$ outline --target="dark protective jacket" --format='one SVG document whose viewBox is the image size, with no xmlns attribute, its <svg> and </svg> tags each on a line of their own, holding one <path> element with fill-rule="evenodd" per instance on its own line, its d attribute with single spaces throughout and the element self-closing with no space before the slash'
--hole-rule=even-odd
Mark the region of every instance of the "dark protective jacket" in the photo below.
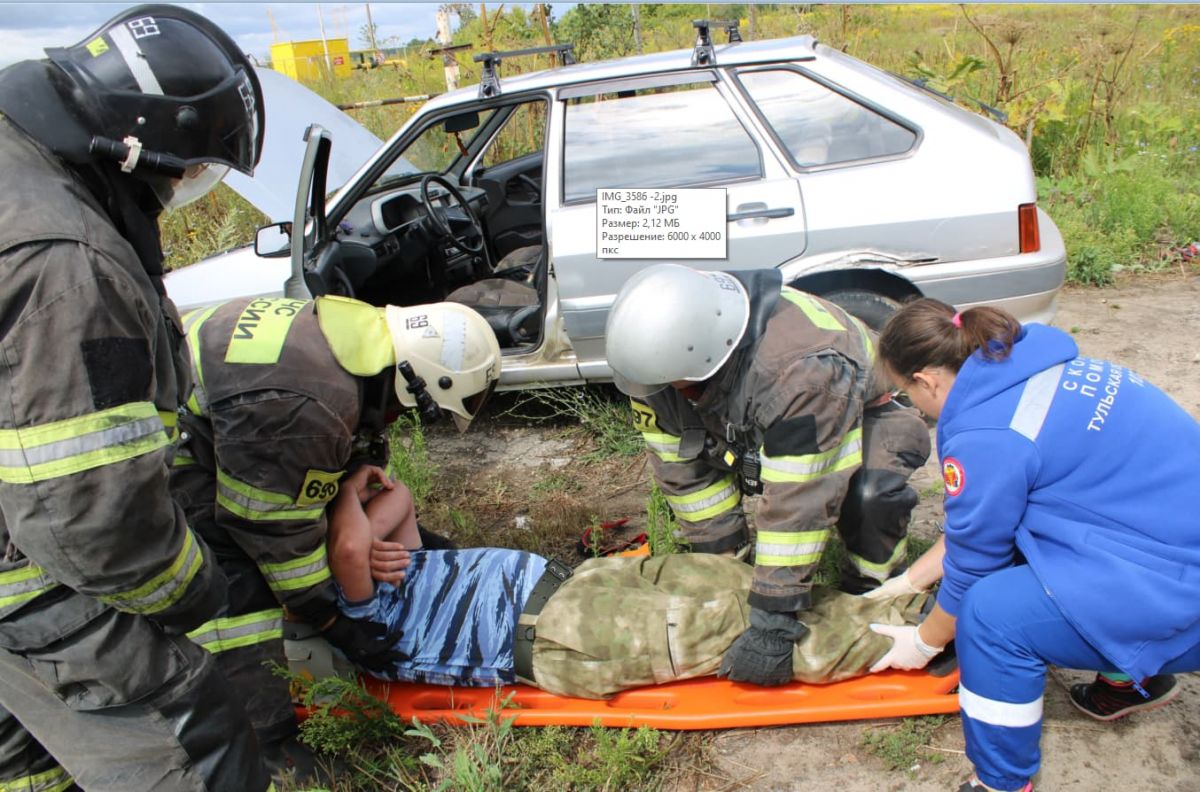
<svg viewBox="0 0 1200 792">
<path fill-rule="evenodd" d="M 224 579 L 168 494 L 168 474 L 178 407 L 191 386 L 177 311 L 82 181 L 49 152 L 0 117 L 0 166 L 5 188 L 0 198 L 0 534 L 0 637 L 10 646 L 41 640 L 37 647 L 82 624 L 108 606 L 154 619 L 175 633 L 204 622 L 221 603 Z M 30 611 L 47 612 L 51 614 L 28 620 Z M 68 597 L 68 588 L 88 597 Z"/>
<path fill-rule="evenodd" d="M 752 304 L 749 327 L 730 360 L 708 382 L 695 401 L 670 387 L 634 403 L 635 419 L 649 447 L 654 474 L 694 551 L 708 552 L 732 550 L 749 539 L 741 502 L 743 491 L 762 492 L 756 514 L 756 569 L 749 603 L 771 611 L 798 611 L 807 607 L 811 576 L 838 515 L 850 478 L 863 462 L 863 406 L 887 392 L 873 372 L 874 336 L 860 321 L 833 304 L 783 285 L 779 271 L 729 273 L 745 284 Z"/>
<path fill-rule="evenodd" d="M 380 309 L 335 298 L 307 301 L 284 298 L 255 298 L 192 311 L 183 317 L 197 384 L 180 425 L 186 438 L 175 465 L 199 464 L 210 474 L 208 498 L 213 499 L 214 519 L 241 551 L 253 561 L 280 603 L 299 616 L 319 627 L 334 615 L 336 598 L 326 556 L 326 506 L 338 492 L 338 482 L 353 458 L 385 465 L 382 410 L 391 388 L 391 344 Z M 361 319 L 353 328 L 326 321 L 317 312 L 332 301 Z"/>
</svg>

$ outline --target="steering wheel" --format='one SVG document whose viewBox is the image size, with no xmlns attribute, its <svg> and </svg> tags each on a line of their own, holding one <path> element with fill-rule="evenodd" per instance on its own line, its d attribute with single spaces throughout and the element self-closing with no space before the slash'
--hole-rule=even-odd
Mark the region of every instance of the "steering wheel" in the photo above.
<svg viewBox="0 0 1200 792">
<path fill-rule="evenodd" d="M 467 252 L 477 254 L 482 252 L 484 247 L 484 239 L 481 222 L 456 186 L 448 180 L 439 175 L 430 174 L 423 177 L 420 183 L 420 197 L 430 224 L 436 232 L 453 241 L 457 247 Z M 456 206 L 461 207 L 471 224 L 470 233 L 455 233 L 447 216 L 447 209 Z M 454 201 L 447 208 L 439 208 L 433 204 L 430 194 L 430 186 L 433 182 L 444 188 Z M 468 242 L 472 235 L 477 240 L 473 244 Z"/>
</svg>

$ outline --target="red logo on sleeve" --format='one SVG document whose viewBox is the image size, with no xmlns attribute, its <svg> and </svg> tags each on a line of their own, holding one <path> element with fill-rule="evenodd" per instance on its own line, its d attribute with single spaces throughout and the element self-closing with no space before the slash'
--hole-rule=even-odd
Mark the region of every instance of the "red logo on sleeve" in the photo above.
<svg viewBox="0 0 1200 792">
<path fill-rule="evenodd" d="M 950 496 L 956 496 L 960 494 L 965 484 L 965 474 L 961 463 L 956 459 L 952 457 L 947 457 L 943 463 L 943 477 L 946 494 Z"/>
</svg>

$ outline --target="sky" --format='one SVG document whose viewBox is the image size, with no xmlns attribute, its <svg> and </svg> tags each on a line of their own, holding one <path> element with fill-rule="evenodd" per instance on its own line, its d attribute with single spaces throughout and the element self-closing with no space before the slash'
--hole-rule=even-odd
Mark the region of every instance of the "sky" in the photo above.
<svg viewBox="0 0 1200 792">
<path fill-rule="evenodd" d="M 245 51 L 266 61 L 272 41 L 320 39 L 322 17 L 327 38 L 349 38 L 351 50 L 365 48 L 358 35 L 366 22 L 366 3 L 278 3 L 218 2 L 214 3 L 178 3 L 209 18 L 233 37 Z M 22 60 L 44 58 L 43 48 L 50 46 L 67 46 L 77 43 L 121 10 L 138 3 L 40 3 L 0 2 L 0 67 Z M 414 38 L 432 38 L 436 32 L 435 16 L 439 3 L 372 2 L 370 10 L 380 38 L 397 38 L 402 44 Z M 278 39 L 273 36 L 271 16 L 279 32 Z"/>
</svg>

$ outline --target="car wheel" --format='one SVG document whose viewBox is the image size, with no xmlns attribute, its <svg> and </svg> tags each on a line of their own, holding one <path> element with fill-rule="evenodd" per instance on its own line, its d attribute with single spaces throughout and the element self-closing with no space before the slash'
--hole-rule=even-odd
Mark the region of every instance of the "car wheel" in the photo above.
<svg viewBox="0 0 1200 792">
<path fill-rule="evenodd" d="M 873 330 L 880 331 L 890 316 L 899 309 L 900 304 L 897 300 L 879 293 L 862 289 L 839 289 L 819 296 L 836 304 L 862 321 Z"/>
</svg>

